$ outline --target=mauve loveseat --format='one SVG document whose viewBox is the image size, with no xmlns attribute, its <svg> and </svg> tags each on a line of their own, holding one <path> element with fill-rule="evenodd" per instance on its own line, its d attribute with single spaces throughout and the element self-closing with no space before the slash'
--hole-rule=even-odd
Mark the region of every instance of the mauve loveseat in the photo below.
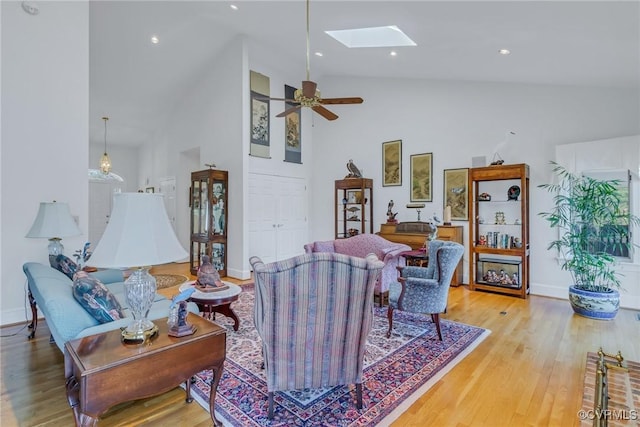
<svg viewBox="0 0 640 427">
<path fill-rule="evenodd" d="M 396 283 L 398 275 L 397 266 L 405 266 L 406 262 L 405 258 L 398 255 L 402 252 L 411 250 L 410 246 L 389 241 L 375 234 L 361 234 L 352 237 L 326 241 L 317 241 L 304 245 L 305 253 L 311 253 L 318 252 L 339 253 L 357 257 L 364 258 L 371 253 L 375 254 L 384 264 L 381 274 L 375 286 L 375 294 L 379 300 L 380 306 L 384 305 L 388 298 L 389 290 L 391 283 Z"/>
</svg>

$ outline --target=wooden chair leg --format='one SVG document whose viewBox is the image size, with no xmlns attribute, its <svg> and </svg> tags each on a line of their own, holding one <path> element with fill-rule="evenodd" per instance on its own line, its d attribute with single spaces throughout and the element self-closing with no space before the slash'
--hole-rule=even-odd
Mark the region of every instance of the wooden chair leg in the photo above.
<svg viewBox="0 0 640 427">
<path fill-rule="evenodd" d="M 443 341 L 442 332 L 441 334 L 440 320 L 439 313 L 433 313 L 432 315 L 431 313 L 431 317 L 436 326 L 437 331 L 440 341 Z"/>
<path fill-rule="evenodd" d="M 362 385 L 361 383 L 357 383 L 356 386 L 356 399 L 357 397 L 356 405 L 358 409 L 362 409 L 363 406 L 362 401 Z"/>
<path fill-rule="evenodd" d="M 393 325 L 393 308 L 390 304 L 388 307 L 387 314 L 389 327 L 387 332 L 386 337 L 389 338 L 391 334 L 391 332 Z"/>
<path fill-rule="evenodd" d="M 273 419 L 274 412 L 273 405 L 273 392 L 269 392 L 268 395 L 268 419 Z"/>
</svg>

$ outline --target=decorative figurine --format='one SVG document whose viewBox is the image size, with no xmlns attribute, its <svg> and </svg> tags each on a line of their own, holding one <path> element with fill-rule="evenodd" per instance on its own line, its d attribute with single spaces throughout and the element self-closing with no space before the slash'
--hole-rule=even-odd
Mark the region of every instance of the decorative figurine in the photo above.
<svg viewBox="0 0 640 427">
<path fill-rule="evenodd" d="M 396 218 L 397 213 L 398 212 L 394 213 L 392 211 L 394 204 L 393 200 L 390 200 L 388 204 L 387 217 L 387 223 L 390 224 L 396 224 L 399 222 Z"/>
<path fill-rule="evenodd" d="M 508 195 L 508 200 L 510 200 L 517 201 L 520 194 L 520 187 L 516 185 L 512 185 L 508 190 L 507 197 Z"/>
<path fill-rule="evenodd" d="M 174 297 L 170 306 L 170 312 L 168 320 L 169 327 L 168 336 L 180 337 L 193 334 L 197 328 L 186 321 L 188 313 L 187 306 L 187 301 L 191 295 L 195 292 L 195 288 L 188 288 L 183 291 Z"/>
<path fill-rule="evenodd" d="M 229 288 L 221 280 L 218 272 L 212 264 L 208 255 L 203 255 L 201 264 L 197 272 L 197 279 L 194 285 L 196 289 L 205 292 L 209 292 L 223 290 Z"/>
<path fill-rule="evenodd" d="M 354 164 L 352 159 L 350 159 L 347 164 L 346 166 L 349 172 L 349 174 L 344 178 L 362 178 L 362 174 L 355 164 Z"/>
</svg>

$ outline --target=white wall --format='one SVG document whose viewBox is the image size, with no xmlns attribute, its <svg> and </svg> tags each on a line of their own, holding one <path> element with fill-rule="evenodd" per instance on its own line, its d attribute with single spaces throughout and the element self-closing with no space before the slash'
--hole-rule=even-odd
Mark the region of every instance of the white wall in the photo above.
<svg viewBox="0 0 640 427">
<path fill-rule="evenodd" d="M 2 153 L 1 166 L 2 224 L 0 270 L 0 324 L 24 321 L 27 317 L 26 282 L 22 269 L 23 263 L 29 261 L 48 263 L 47 239 L 28 239 L 24 237 L 36 215 L 40 201 L 54 200 L 68 202 L 73 215 L 78 215 L 83 236 L 62 239 L 67 255 L 80 248 L 86 239 L 88 223 L 88 181 L 87 176 L 88 140 L 88 3 L 83 1 L 71 2 L 43 2 L 38 5 L 40 12 L 37 16 L 28 15 L 22 10 L 20 1 L 2 1 L 1 5 L 2 59 Z"/>
<path fill-rule="evenodd" d="M 625 137 L 560 145 L 556 147 L 556 161 L 571 171 L 578 173 L 583 171 L 630 170 L 633 176 L 632 191 L 631 196 L 632 210 L 638 217 L 640 210 L 640 184 L 638 176 L 640 169 L 640 135 Z M 630 262 L 622 261 L 616 269 L 622 274 L 621 281 L 622 292 L 620 292 L 621 306 L 639 308 L 640 301 L 640 226 L 632 230 L 633 241 L 636 246 L 633 258 Z M 567 272 L 557 273 L 557 269 L 544 269 L 539 275 L 541 284 L 539 288 L 543 294 L 562 297 L 566 296 L 566 285 L 571 280 Z M 554 265 L 558 263 L 556 251 L 548 251 L 542 255 L 541 263 Z M 552 238 L 558 238 L 555 230 Z M 546 210 L 552 209 L 550 204 Z"/>
<path fill-rule="evenodd" d="M 549 275 L 567 278 L 555 263 L 548 262 L 546 247 L 552 236 L 548 226 L 537 214 L 549 203 L 549 195 L 536 186 L 550 180 L 549 160 L 555 159 L 555 145 L 573 142 L 588 141 L 640 133 L 638 91 L 560 86 L 548 86 L 447 81 L 430 81 L 352 78 L 325 78 L 318 83 L 325 97 L 362 96 L 365 102 L 360 105 L 330 106 L 341 118 L 332 122 L 315 119 L 312 186 L 314 190 L 311 224 L 311 240 L 324 240 L 333 237 L 333 181 L 345 177 L 347 160 L 353 159 L 365 176 L 374 179 L 374 229 L 386 220 L 386 208 L 389 200 L 394 199 L 399 221 L 416 220 L 415 211 L 404 208 L 409 201 L 409 162 L 411 154 L 433 152 L 433 202 L 427 204 L 422 214 L 442 216 L 443 169 L 469 167 L 473 156 L 486 156 L 489 161 L 495 148 L 504 139 L 507 129 L 517 133 L 499 153 L 506 163 L 527 163 L 531 166 L 530 187 L 531 247 L 531 293 L 565 297 L 569 281 L 561 279 L 547 284 Z M 381 187 L 381 142 L 402 139 L 402 187 Z M 468 282 L 468 252 L 465 256 L 465 282 Z M 454 222 L 465 227 L 465 242 L 468 242 L 468 223 Z M 637 302 L 626 300 L 628 306 L 640 307 Z"/>
</svg>

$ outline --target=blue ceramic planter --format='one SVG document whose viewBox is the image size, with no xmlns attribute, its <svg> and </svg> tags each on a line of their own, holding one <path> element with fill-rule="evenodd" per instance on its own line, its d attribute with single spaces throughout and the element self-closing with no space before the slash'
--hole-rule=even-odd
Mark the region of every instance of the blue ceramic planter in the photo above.
<svg viewBox="0 0 640 427">
<path fill-rule="evenodd" d="M 620 296 L 618 291 L 614 290 L 610 290 L 606 292 L 600 292 L 584 290 L 571 286 L 569 289 L 569 299 L 574 312 L 579 315 L 590 318 L 602 320 L 610 320 L 616 317 L 619 307 Z"/>
</svg>

